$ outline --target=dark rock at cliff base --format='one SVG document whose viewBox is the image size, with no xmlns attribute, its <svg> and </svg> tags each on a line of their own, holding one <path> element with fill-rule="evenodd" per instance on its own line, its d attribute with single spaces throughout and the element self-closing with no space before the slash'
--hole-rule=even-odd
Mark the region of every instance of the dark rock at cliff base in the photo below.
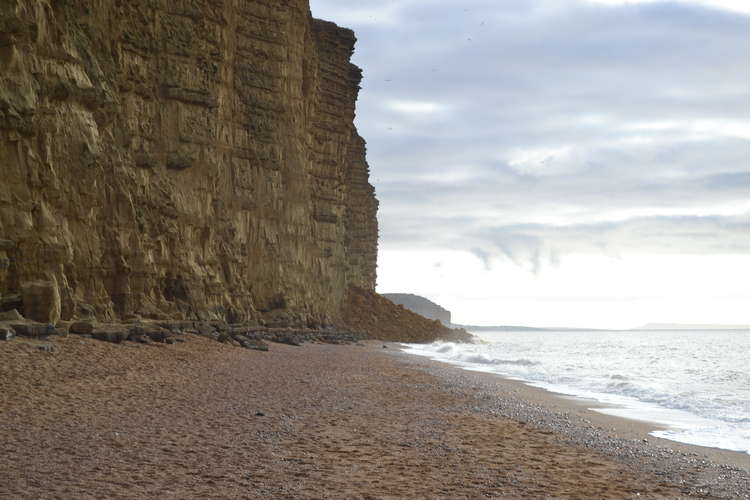
<svg viewBox="0 0 750 500">
<path fill-rule="evenodd" d="M 137 324 L 131 326 L 129 329 L 129 335 L 134 338 L 139 337 L 146 337 L 155 342 L 165 342 L 175 334 L 172 331 L 156 324 Z"/>
<path fill-rule="evenodd" d="M 240 345 L 245 348 L 248 349 L 266 352 L 269 350 L 269 346 L 264 341 L 260 340 L 246 339 L 247 340 L 240 341 Z"/>
<path fill-rule="evenodd" d="M 121 343 L 127 340 L 130 336 L 130 332 L 126 329 L 122 327 L 110 326 L 105 327 L 98 327 L 92 331 L 91 335 L 94 339 L 112 343 Z"/>
<path fill-rule="evenodd" d="M 15 337 L 15 332 L 9 328 L 1 327 L 0 328 L 0 341 L 8 341 Z"/>
<path fill-rule="evenodd" d="M 301 346 L 303 342 L 299 336 L 288 334 L 277 334 L 270 339 L 270 340 L 274 342 L 294 346 Z"/>
<path fill-rule="evenodd" d="M 50 324 L 22 323 L 14 323 L 10 325 L 18 336 L 33 338 L 42 338 L 57 334 L 57 332 L 54 326 Z"/>
<path fill-rule="evenodd" d="M 95 327 L 93 322 L 85 321 L 79 321 L 71 323 L 68 329 L 71 334 L 85 335 L 89 335 L 93 333 Z"/>
</svg>

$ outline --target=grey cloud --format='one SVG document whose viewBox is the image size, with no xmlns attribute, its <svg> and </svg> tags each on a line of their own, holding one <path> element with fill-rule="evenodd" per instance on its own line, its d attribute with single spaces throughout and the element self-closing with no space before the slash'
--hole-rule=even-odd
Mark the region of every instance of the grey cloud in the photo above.
<svg viewBox="0 0 750 500">
<path fill-rule="evenodd" d="M 369 161 L 381 205 L 381 244 L 467 249 L 487 263 L 500 255 L 535 270 L 573 251 L 627 252 L 750 253 L 743 218 L 698 217 L 750 199 L 750 67 L 745 60 L 750 48 L 750 16 L 683 3 L 659 2 L 614 7 L 574 0 L 373 1 L 313 0 L 314 16 L 359 20 L 354 26 L 359 39 L 355 60 L 366 71 L 356 119 L 361 133 L 368 141 Z M 569 147 L 569 156 L 552 154 L 524 166 L 510 163 L 514 151 L 554 150 Z M 388 105 L 394 101 L 415 101 L 441 104 L 444 109 L 434 113 L 404 113 Z M 608 221 L 627 211 L 639 214 L 616 223 Z M 552 215 L 564 220 L 556 225 L 538 222 Z M 382 11 L 384 21 L 353 15 L 358 10 L 376 18 Z M 671 217 L 641 217 L 671 212 Z"/>
<path fill-rule="evenodd" d="M 439 246 L 446 248 L 467 250 L 474 255 L 489 269 L 497 259 L 507 259 L 532 272 L 536 273 L 546 266 L 557 266 L 565 254 L 602 254 L 616 257 L 633 252 L 651 254 L 688 255 L 726 255 L 750 253 L 750 216 L 664 216 L 660 217 L 640 217 L 623 221 L 563 226 L 536 224 L 505 225 L 486 227 L 471 225 L 459 234 L 452 231 L 455 222 L 438 219 L 429 219 L 429 227 L 436 233 Z M 409 247 L 413 247 L 413 242 L 406 238 L 401 243 Z"/>
</svg>

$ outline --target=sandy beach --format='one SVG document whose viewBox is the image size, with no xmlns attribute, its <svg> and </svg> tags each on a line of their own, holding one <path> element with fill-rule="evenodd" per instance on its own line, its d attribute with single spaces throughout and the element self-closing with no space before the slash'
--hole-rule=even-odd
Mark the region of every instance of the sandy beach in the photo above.
<svg viewBox="0 0 750 500">
<path fill-rule="evenodd" d="M 687 446 L 645 437 L 650 426 L 593 413 L 584 405 L 506 380 L 464 371 L 400 353 L 396 345 L 373 342 L 347 346 L 310 344 L 299 347 L 275 344 L 265 353 L 220 344 L 198 336 L 185 335 L 176 345 L 109 344 L 75 336 L 53 340 L 53 353 L 40 349 L 37 342 L 21 340 L 0 343 L 0 437 L 0 498 L 595 498 L 741 498 L 748 493 L 748 456 Z"/>
</svg>

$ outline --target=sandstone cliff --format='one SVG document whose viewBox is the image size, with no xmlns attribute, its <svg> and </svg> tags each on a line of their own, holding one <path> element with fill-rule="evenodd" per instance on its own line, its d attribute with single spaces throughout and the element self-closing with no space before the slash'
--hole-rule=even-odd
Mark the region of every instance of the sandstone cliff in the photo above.
<svg viewBox="0 0 750 500">
<path fill-rule="evenodd" d="M 384 297 L 395 304 L 400 305 L 411 311 L 428 319 L 436 320 L 440 321 L 444 326 L 451 326 L 451 313 L 439 305 L 423 297 L 414 294 L 394 293 L 390 294 L 383 294 Z"/>
<path fill-rule="evenodd" d="M 369 183 L 364 143 L 352 125 L 361 72 L 349 62 L 356 39 L 351 31 L 311 18 L 307 0 L 3 0 L 0 4 L 0 301 L 39 321 L 95 316 L 101 320 L 168 317 L 315 326 L 339 321 L 347 287 L 374 290 L 377 240 L 376 199 Z"/>
</svg>

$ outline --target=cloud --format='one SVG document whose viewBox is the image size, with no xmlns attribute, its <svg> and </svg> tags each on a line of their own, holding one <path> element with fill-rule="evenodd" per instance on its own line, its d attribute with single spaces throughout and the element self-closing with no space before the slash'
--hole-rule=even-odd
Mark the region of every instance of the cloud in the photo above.
<svg viewBox="0 0 750 500">
<path fill-rule="evenodd" d="M 574 253 L 676 253 L 696 254 L 749 253 L 747 215 L 750 211 L 750 67 L 745 60 L 750 48 L 750 16 L 742 13 L 744 2 L 708 1 L 595 2 L 580 0 L 375 1 L 313 0 L 313 13 L 345 24 L 351 20 L 359 38 L 355 60 L 366 71 L 356 118 L 360 132 L 368 141 L 368 158 L 381 205 L 381 247 L 464 248 L 490 268 L 494 259 L 508 259 L 536 273 Z M 364 17 L 382 12 L 383 22 L 371 22 Z"/>
<path fill-rule="evenodd" d="M 439 103 L 411 100 L 394 100 L 387 102 L 387 107 L 399 113 L 412 114 L 433 114 L 439 112 L 444 109 Z"/>
<path fill-rule="evenodd" d="M 750 13 L 750 5 L 744 0 L 693 0 L 693 4 L 699 4 L 714 8 L 723 9 L 745 13 Z M 630 6 L 642 3 L 652 3 L 664 0 L 587 0 L 593 3 L 597 3 L 615 6 Z M 692 2 L 684 2 L 688 4 Z"/>
</svg>

